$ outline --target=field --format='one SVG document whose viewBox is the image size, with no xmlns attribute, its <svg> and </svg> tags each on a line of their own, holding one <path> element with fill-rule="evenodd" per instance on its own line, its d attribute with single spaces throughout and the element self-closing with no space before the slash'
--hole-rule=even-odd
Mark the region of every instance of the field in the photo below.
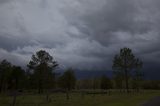
<svg viewBox="0 0 160 106">
<path fill-rule="evenodd" d="M 59 93 L 51 94 L 50 96 L 51 100 L 50 102 L 46 102 L 46 95 L 43 94 L 39 95 L 38 94 L 34 95 L 25 94 L 18 96 L 17 95 L 16 105 L 14 106 L 140 106 L 146 101 L 152 98 L 153 97 L 158 96 L 160 95 L 160 91 L 154 91 L 149 90 L 151 91 L 144 91 L 140 93 L 138 93 L 132 92 L 128 94 L 126 93 L 121 93 L 116 91 L 112 91 L 109 96 L 109 94 L 82 94 L 77 92 L 71 93 L 70 94 L 70 98 L 68 101 L 66 98 L 66 94 L 64 93 Z M 0 106 L 12 106 L 13 97 L 5 95 L 1 95 L 0 98 Z"/>
</svg>

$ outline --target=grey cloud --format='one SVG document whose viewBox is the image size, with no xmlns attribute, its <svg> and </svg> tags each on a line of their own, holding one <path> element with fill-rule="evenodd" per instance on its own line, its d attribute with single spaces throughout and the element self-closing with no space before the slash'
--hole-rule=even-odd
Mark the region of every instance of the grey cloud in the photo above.
<svg viewBox="0 0 160 106">
<path fill-rule="evenodd" d="M 0 0 L 0 5 L 2 3 L 6 3 L 12 0 Z"/>
<path fill-rule="evenodd" d="M 112 4 L 107 4 L 100 10 L 96 13 L 94 13 L 84 16 L 84 20 L 86 24 L 90 29 L 93 35 L 90 36 L 94 38 L 94 37 L 102 43 L 104 44 L 108 44 L 105 42 L 110 42 L 110 40 L 114 38 L 114 32 L 129 32 L 127 33 L 133 36 L 136 36 L 136 34 L 141 34 L 146 33 L 151 30 L 152 30 L 152 23 L 148 20 L 144 20 L 136 19 L 139 14 L 139 11 L 136 5 L 133 1 L 129 1 L 125 0 L 121 1 L 113 0 Z M 112 6 L 107 6 L 110 5 Z"/>
<path fill-rule="evenodd" d="M 114 55 L 119 52 L 119 49 L 123 47 L 128 47 L 132 48 L 134 53 L 141 58 L 142 58 L 147 64 L 150 60 L 152 64 L 160 62 L 156 60 L 160 54 L 159 42 L 160 38 L 159 23 L 160 23 L 159 16 L 160 16 L 159 12 L 160 8 L 159 9 L 160 2 L 157 0 L 112 0 L 66 0 L 26 0 L 14 0 L 14 2 L 8 2 L 11 0 L 3 1 L 5 0 L 0 0 L 1 5 L 3 5 L 0 9 L 0 49 L 1 56 L 0 58 L 4 57 L 8 58 L 15 63 L 16 61 L 15 57 L 18 58 L 17 63 L 21 63 L 23 59 L 23 61 L 27 63 L 29 60 L 31 55 L 38 50 L 43 49 L 48 51 L 60 62 L 61 66 L 67 67 L 71 66 L 79 69 L 86 70 L 111 70 L 112 60 Z M 3 4 L 8 4 L 7 6 Z"/>
<path fill-rule="evenodd" d="M 26 66 L 26 62 L 28 62 L 26 59 L 26 58 L 29 59 L 29 56 L 24 54 L 23 55 L 15 52 L 13 51 L 14 52 L 9 52 L 3 49 L 0 49 L 0 60 L 5 59 L 6 59 L 12 63 L 12 64 L 17 65 L 21 65 L 24 69 Z"/>
<path fill-rule="evenodd" d="M 23 36 L 17 37 L 13 37 L 9 35 L 5 34 L 1 34 L 0 37 L 0 41 L 1 39 L 0 44 L 0 48 L 2 48 L 8 51 L 12 51 L 17 49 L 18 48 L 22 48 L 28 45 L 32 45 L 30 46 L 35 45 L 36 45 L 36 43 L 31 41 L 31 39 L 27 37 L 21 37 Z"/>
</svg>

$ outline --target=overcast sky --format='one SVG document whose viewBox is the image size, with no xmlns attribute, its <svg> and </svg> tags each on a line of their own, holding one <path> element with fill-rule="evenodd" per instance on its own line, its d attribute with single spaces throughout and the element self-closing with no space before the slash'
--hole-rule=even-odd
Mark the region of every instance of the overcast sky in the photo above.
<svg viewBox="0 0 160 106">
<path fill-rule="evenodd" d="M 111 70 L 112 62 L 114 55 L 118 53 L 120 49 L 124 47 L 128 47 L 132 49 L 134 54 L 138 57 L 144 61 L 144 69 L 148 69 L 152 70 L 155 69 L 159 70 L 160 68 L 159 63 L 160 65 L 160 0 L 0 0 L 0 60 L 6 59 L 10 61 L 16 65 L 20 65 L 24 67 L 29 61 L 32 54 L 39 50 L 43 49 L 50 53 L 60 65 L 62 68 L 71 67 L 76 68 L 82 70 Z"/>
</svg>

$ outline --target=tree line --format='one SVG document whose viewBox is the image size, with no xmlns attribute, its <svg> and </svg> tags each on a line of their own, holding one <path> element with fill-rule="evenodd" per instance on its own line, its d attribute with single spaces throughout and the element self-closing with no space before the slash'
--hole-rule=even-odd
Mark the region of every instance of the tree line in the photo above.
<svg viewBox="0 0 160 106">
<path fill-rule="evenodd" d="M 147 81 L 143 80 L 143 74 L 142 72 L 143 62 L 133 54 L 131 49 L 127 48 L 122 48 L 118 54 L 113 58 L 113 66 L 112 66 L 114 74 L 112 78 L 108 78 L 108 77 L 104 75 L 98 78 L 82 79 L 80 80 L 76 79 L 76 77 L 74 73 L 75 70 L 71 68 L 66 69 L 66 71 L 62 74 L 57 76 L 56 71 L 55 73 L 56 67 L 57 69 L 59 65 L 58 63 L 49 53 L 44 50 L 37 51 L 35 54 L 33 54 L 28 64 L 27 65 L 27 69 L 25 70 L 19 66 L 12 65 L 11 63 L 6 60 L 4 60 L 0 61 L 0 92 L 3 93 L 8 91 L 27 90 L 34 90 L 38 93 L 46 93 L 46 97 L 48 101 L 50 92 L 54 92 L 54 89 L 61 89 L 62 92 L 64 90 L 67 94 L 68 99 L 69 97 L 69 93 L 67 93 L 73 89 L 103 89 L 105 90 L 114 88 L 115 89 L 126 89 L 126 92 L 129 92 L 129 89 L 136 89 L 137 91 L 141 88 L 148 89 L 153 89 L 154 86 L 157 90 L 160 86 L 158 86 L 159 82 L 160 81 Z"/>
<path fill-rule="evenodd" d="M 49 89 L 57 88 L 57 87 L 69 90 L 74 88 L 75 84 L 76 84 L 76 80 L 73 69 L 71 68 L 67 69 L 64 73 L 56 78 L 56 75 L 55 70 L 58 66 L 58 64 L 49 53 L 43 50 L 39 50 L 41 51 L 36 52 L 36 54 L 32 55 L 30 62 L 27 65 L 28 68 L 25 70 L 19 66 L 13 65 L 9 62 L 10 61 L 4 60 L 0 61 L 0 91 L 1 93 L 6 92 L 9 90 L 27 90 L 31 89 L 32 90 L 37 89 L 37 92 L 40 93 L 46 92 Z"/>
</svg>

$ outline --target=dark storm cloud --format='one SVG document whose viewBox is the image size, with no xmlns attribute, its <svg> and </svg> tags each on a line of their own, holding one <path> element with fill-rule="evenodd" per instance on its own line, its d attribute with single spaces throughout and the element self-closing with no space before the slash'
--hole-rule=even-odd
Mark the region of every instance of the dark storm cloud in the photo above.
<svg viewBox="0 0 160 106">
<path fill-rule="evenodd" d="M 160 62 L 157 58 L 159 58 L 160 54 L 159 39 L 160 41 L 160 18 L 159 8 L 160 2 L 157 0 L 90 0 L 25 0 L 0 0 L 0 48 L 1 58 L 7 58 L 15 63 L 22 63 L 22 59 L 24 64 L 28 62 L 32 53 L 36 52 L 37 50 L 44 49 L 51 53 L 61 65 L 61 67 L 72 67 L 85 70 L 110 70 L 111 68 L 113 56 L 118 53 L 120 48 L 125 47 L 130 47 L 137 56 L 141 58 L 147 65 L 145 66 L 151 67 L 153 63 L 159 64 Z M 146 63 L 150 62 L 150 66 Z"/>
<path fill-rule="evenodd" d="M 92 31 L 92 35 L 89 37 L 93 37 L 93 39 L 95 39 L 99 40 L 100 43 L 105 44 L 111 43 L 114 41 L 114 43 L 120 43 L 116 40 L 118 36 L 123 39 L 120 34 L 119 36 L 118 34 L 123 33 L 127 36 L 134 39 L 134 37 L 136 37 L 140 35 L 145 34 L 152 30 L 153 24 L 155 23 L 150 22 L 151 20 L 149 19 L 147 20 L 144 18 L 149 16 L 140 17 L 143 19 L 139 19 L 139 15 L 142 14 L 139 12 L 144 10 L 143 9 L 141 10 L 139 5 L 134 1 L 123 0 L 121 1 L 113 0 L 111 4 L 106 3 L 106 5 L 104 5 L 102 9 L 95 13 L 94 12 L 91 14 L 87 14 L 84 18 L 86 24 L 90 29 Z M 127 42 L 128 40 L 126 36 Z M 147 13 L 146 15 L 148 15 Z M 150 13 L 149 15 L 151 15 Z M 115 41 L 113 40 L 115 39 Z M 125 38 L 125 35 L 124 36 Z"/>
<path fill-rule="evenodd" d="M 87 53 L 87 51 L 85 47 L 84 48 L 86 51 L 82 50 L 81 49 L 82 53 L 80 52 L 81 55 L 92 56 L 100 58 L 103 60 L 103 66 L 107 64 L 110 64 L 108 65 L 107 66 L 111 67 L 111 61 L 113 57 L 113 53 L 114 55 L 120 48 L 125 47 L 129 47 L 133 49 L 134 53 L 135 53 L 139 56 L 143 57 L 144 61 L 147 61 L 149 57 L 152 58 L 155 58 L 150 55 L 146 57 L 141 55 L 145 54 L 149 54 L 152 52 L 157 52 L 159 47 L 156 45 L 159 45 L 159 37 L 158 32 L 154 29 L 157 29 L 154 22 L 151 22 L 155 19 L 152 17 L 148 19 L 147 19 L 151 13 L 149 14 L 145 14 L 145 12 L 143 12 L 144 9 L 141 10 L 140 6 L 130 1 L 126 1 L 123 3 L 115 2 L 113 2 L 117 4 L 107 4 L 112 6 L 110 10 L 105 4 L 103 8 L 95 12 L 87 14 L 85 14 L 83 18 L 83 22 L 86 26 L 87 31 L 85 32 L 83 27 L 79 28 L 83 34 L 87 35 L 91 40 L 89 40 L 89 42 L 93 41 L 99 43 L 100 46 L 101 44 L 101 47 L 95 47 L 97 48 L 92 51 L 90 49 Z M 143 13 L 144 17 L 143 17 L 139 14 Z M 104 49 L 98 49 L 102 47 Z M 157 10 L 156 13 L 158 12 Z"/>
<path fill-rule="evenodd" d="M 11 0 L 0 0 L 0 4 L 9 2 Z"/>
<path fill-rule="evenodd" d="M 157 19 L 157 16 L 160 16 L 159 12 L 160 8 L 159 7 L 160 3 L 156 0 L 150 1 L 152 0 L 146 0 L 148 1 L 143 0 L 139 1 L 137 0 L 133 1 L 123 0 L 122 1 L 112 0 L 113 1 L 107 0 L 106 4 L 100 9 L 95 12 L 89 13 L 84 15 L 83 18 L 84 23 L 89 31 L 85 34 L 89 36 L 90 40 L 91 39 L 98 42 L 99 43 L 104 47 L 100 54 L 93 55 L 95 56 L 108 58 L 109 56 L 113 57 L 112 53 L 114 54 L 116 50 L 118 50 L 123 47 L 128 47 L 132 48 L 134 53 L 135 53 L 139 56 L 146 61 L 150 61 L 154 62 L 157 61 L 158 55 L 160 50 L 159 46 L 160 44 L 159 42 L 160 38 L 159 34 L 160 34 L 158 23 L 159 25 L 159 19 Z M 88 52 L 92 54 L 89 55 L 95 54 L 94 52 Z M 112 52 L 108 55 L 107 56 L 107 52 L 111 52 L 110 51 Z M 152 64 L 150 65 L 145 65 L 151 67 L 153 65 Z M 108 48 L 112 48 L 113 49 L 108 49 Z M 103 50 L 106 50 L 105 53 Z M 151 54 L 156 54 L 157 55 L 153 55 Z M 95 51 L 97 50 L 99 49 L 95 49 Z"/>
<path fill-rule="evenodd" d="M 34 45 L 34 42 L 31 42 L 29 38 L 25 37 L 11 37 L 6 34 L 1 34 L 4 36 L 0 36 L 0 41 L 1 39 L 0 44 L 0 48 L 7 49 L 5 50 L 11 51 L 17 49 L 19 46 L 19 48 L 23 48 L 25 46 L 30 45 Z"/>
</svg>

